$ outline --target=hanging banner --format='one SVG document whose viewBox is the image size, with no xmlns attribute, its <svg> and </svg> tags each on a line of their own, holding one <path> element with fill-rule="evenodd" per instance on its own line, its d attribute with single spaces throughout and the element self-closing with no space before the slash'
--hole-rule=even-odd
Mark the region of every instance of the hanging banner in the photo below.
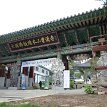
<svg viewBox="0 0 107 107">
<path fill-rule="evenodd" d="M 13 52 L 25 50 L 35 48 L 37 48 L 50 45 L 58 44 L 59 42 L 59 40 L 57 36 L 57 35 L 56 31 L 55 33 L 52 33 L 44 35 L 37 36 L 30 38 L 22 40 L 9 43 L 8 42 L 8 46 L 11 52 Z"/>
<path fill-rule="evenodd" d="M 35 66 L 40 66 L 41 65 L 49 69 L 50 67 L 51 69 L 51 66 L 55 64 L 57 59 L 58 58 L 50 58 L 46 59 L 42 59 L 38 60 L 28 61 L 22 62 L 22 67 Z"/>
<path fill-rule="evenodd" d="M 26 78 L 24 74 L 22 74 L 22 79 L 21 83 L 21 87 L 24 91 L 26 88 Z"/>
</svg>

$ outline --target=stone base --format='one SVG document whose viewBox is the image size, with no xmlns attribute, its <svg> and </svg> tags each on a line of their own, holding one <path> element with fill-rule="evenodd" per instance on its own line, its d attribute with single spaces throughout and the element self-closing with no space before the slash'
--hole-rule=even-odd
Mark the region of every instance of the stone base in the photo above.
<svg viewBox="0 0 107 107">
<path fill-rule="evenodd" d="M 104 90 L 103 92 L 98 92 L 98 95 L 104 95 L 105 94 Z"/>
<path fill-rule="evenodd" d="M 17 87 L 8 87 L 8 90 L 17 90 Z"/>
<path fill-rule="evenodd" d="M 101 87 L 101 85 L 98 89 L 98 93 L 101 94 L 107 94 L 107 88 Z"/>
<path fill-rule="evenodd" d="M 0 87 L 0 89 L 9 89 L 6 87 Z"/>
<path fill-rule="evenodd" d="M 4 88 L 5 78 L 6 77 L 0 77 L 0 88 Z"/>
<path fill-rule="evenodd" d="M 99 92 L 106 91 L 107 91 L 107 88 L 105 88 L 100 86 L 98 89 Z"/>
</svg>

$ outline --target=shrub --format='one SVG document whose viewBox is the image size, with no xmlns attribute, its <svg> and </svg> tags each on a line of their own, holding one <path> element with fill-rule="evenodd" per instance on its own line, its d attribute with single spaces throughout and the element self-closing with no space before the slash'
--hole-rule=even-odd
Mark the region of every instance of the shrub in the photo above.
<svg viewBox="0 0 107 107">
<path fill-rule="evenodd" d="M 36 84 L 33 84 L 33 89 L 39 89 L 40 87 L 38 83 L 34 83 Z"/>
<path fill-rule="evenodd" d="M 74 80 L 70 80 L 70 88 L 74 88 Z"/>
<path fill-rule="evenodd" d="M 94 91 L 91 85 L 87 85 L 86 84 L 85 89 L 84 91 L 88 94 L 94 94 Z"/>
<path fill-rule="evenodd" d="M 52 81 L 49 81 L 49 85 L 52 85 Z"/>
</svg>

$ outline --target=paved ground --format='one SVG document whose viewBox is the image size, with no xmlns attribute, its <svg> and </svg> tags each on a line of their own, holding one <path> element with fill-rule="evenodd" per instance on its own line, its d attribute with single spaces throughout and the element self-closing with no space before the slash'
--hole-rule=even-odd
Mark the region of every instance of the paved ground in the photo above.
<svg viewBox="0 0 107 107">
<path fill-rule="evenodd" d="M 69 90 L 64 90 L 63 88 L 59 87 L 55 87 L 51 90 L 20 90 L 12 89 L 4 90 L 0 90 L 0 102 L 6 102 L 18 100 L 27 99 L 37 97 L 45 96 L 59 94 L 70 94 L 68 93 L 73 94 L 85 94 L 83 89 Z"/>
</svg>

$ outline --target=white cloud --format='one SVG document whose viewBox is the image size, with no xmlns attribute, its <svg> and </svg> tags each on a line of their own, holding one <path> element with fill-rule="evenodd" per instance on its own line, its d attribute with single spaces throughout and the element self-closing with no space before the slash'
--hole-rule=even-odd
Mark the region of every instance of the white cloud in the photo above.
<svg viewBox="0 0 107 107">
<path fill-rule="evenodd" d="M 35 26 L 39 24 L 42 24 L 48 22 L 65 17 L 80 13 L 87 11 L 94 10 L 92 9 L 97 8 L 103 6 L 101 5 L 102 3 L 98 1 L 92 0 L 0 0 L 0 35 L 12 32 L 26 28 Z"/>
</svg>

